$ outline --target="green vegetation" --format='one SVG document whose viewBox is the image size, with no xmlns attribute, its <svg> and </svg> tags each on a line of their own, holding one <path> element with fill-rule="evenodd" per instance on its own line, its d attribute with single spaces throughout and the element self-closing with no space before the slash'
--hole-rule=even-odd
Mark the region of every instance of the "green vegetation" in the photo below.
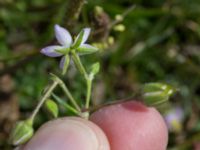
<svg viewBox="0 0 200 150">
<path fill-rule="evenodd" d="M 170 98 L 170 103 L 164 106 L 163 115 L 166 115 L 170 108 L 179 107 L 183 110 L 184 116 L 182 120 L 176 122 L 180 124 L 175 126 L 175 130 L 170 131 L 169 144 L 169 149 L 185 150 L 194 149 L 195 144 L 200 140 L 200 49 L 199 41 L 200 37 L 200 1 L 196 0 L 154 0 L 150 1 L 140 0 L 88 0 L 83 4 L 78 2 L 82 0 L 73 0 L 76 4 L 76 13 L 74 13 L 70 6 L 74 2 L 63 0 L 0 0 L 0 149 L 5 150 L 13 149 L 7 142 L 11 127 L 16 120 L 21 120 L 28 117 L 37 104 L 43 89 L 50 81 L 48 77 L 50 72 L 56 73 L 60 72 L 58 65 L 60 59 L 55 59 L 43 56 L 40 51 L 43 47 L 57 43 L 54 37 L 54 25 L 58 24 L 68 29 L 74 37 L 83 27 L 91 27 L 92 31 L 88 41 L 99 48 L 100 51 L 92 55 L 80 56 L 81 60 L 87 66 L 98 61 L 101 65 L 100 71 L 97 75 L 93 84 L 92 101 L 93 106 L 120 99 L 126 99 L 132 97 L 136 97 L 145 83 L 154 82 L 166 83 L 176 88 L 178 92 Z M 85 81 L 73 67 L 69 66 L 68 71 L 68 76 L 64 77 L 65 82 L 70 86 L 70 90 L 78 101 L 79 104 L 85 105 L 83 99 L 85 99 Z M 36 124 L 34 125 L 36 129 L 44 122 L 52 117 L 51 115 L 47 116 L 47 112 L 44 107 L 36 119 Z M 68 106 L 64 106 L 59 113 L 61 116 L 74 113 L 70 111 L 65 111 Z M 57 93 L 61 93 L 58 88 Z M 78 12 L 80 6 L 80 15 Z M 57 101 L 62 102 L 58 98 Z"/>
</svg>

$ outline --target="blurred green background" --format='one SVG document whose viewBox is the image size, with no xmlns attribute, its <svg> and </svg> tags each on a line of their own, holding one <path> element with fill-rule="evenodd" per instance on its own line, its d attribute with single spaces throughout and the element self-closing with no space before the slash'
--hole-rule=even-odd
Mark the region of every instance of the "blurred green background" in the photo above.
<svg viewBox="0 0 200 150">
<path fill-rule="evenodd" d="M 8 136 L 11 128 L 16 120 L 27 118 L 35 107 L 44 88 L 49 82 L 49 72 L 59 73 L 59 59 L 55 59 L 43 56 L 40 53 L 41 48 L 56 43 L 54 36 L 54 24 L 59 24 L 68 29 L 74 36 L 84 27 L 88 26 L 92 28 L 92 34 L 89 40 L 90 42 L 99 46 L 101 50 L 94 55 L 84 57 L 83 61 L 86 66 L 96 61 L 100 61 L 101 65 L 101 70 L 97 77 L 93 86 L 92 100 L 94 105 L 98 105 L 110 100 L 124 99 L 133 96 L 144 83 L 151 82 L 165 82 L 178 88 L 178 92 L 170 100 L 170 105 L 168 111 L 177 107 L 181 108 L 183 115 L 182 119 L 177 119 L 170 130 L 169 142 L 168 146 L 169 150 L 200 150 L 200 44 L 200 0 L 194 0 L 108 0 L 87 0 L 81 10 L 78 20 L 74 21 L 70 16 L 72 12 L 69 6 L 72 1 L 60 0 L 0 0 L 0 150 L 8 150 L 13 148 L 8 143 Z M 76 99 L 82 99 L 85 94 L 85 84 L 82 78 L 71 65 L 68 75 L 65 79 Z M 36 121 L 36 128 L 49 118 L 44 109 L 42 110 Z M 132 11 L 131 8 L 134 4 L 136 6 Z M 119 21 L 120 17 L 124 16 L 123 20 Z M 61 114 L 65 114 L 64 110 Z"/>
</svg>

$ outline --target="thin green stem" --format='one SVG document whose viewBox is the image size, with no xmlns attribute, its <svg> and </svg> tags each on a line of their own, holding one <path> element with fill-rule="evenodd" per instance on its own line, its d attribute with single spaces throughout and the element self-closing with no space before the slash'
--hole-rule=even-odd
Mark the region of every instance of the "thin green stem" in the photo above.
<svg viewBox="0 0 200 150">
<path fill-rule="evenodd" d="M 79 57 L 75 51 L 72 51 L 72 58 L 77 68 L 84 77 L 86 81 L 87 87 L 87 91 L 85 104 L 85 108 L 88 109 L 89 107 L 91 95 L 92 83 L 93 77 L 91 77 L 87 74 L 86 70 L 83 65 Z M 85 112 L 85 118 L 88 118 L 89 116 L 89 112 Z"/>
<path fill-rule="evenodd" d="M 72 58 L 77 68 L 80 72 L 82 74 L 83 74 L 85 79 L 87 80 L 88 79 L 88 75 L 85 68 L 84 67 L 79 57 L 76 53 L 75 51 L 70 52 L 72 53 Z"/>
<path fill-rule="evenodd" d="M 60 78 L 54 75 L 53 75 L 58 81 L 59 86 L 60 86 L 66 95 L 69 99 L 70 101 L 74 106 L 77 110 L 77 111 L 81 112 L 81 109 L 74 98 L 73 97 L 72 95 L 65 84 L 64 83 Z"/>
<path fill-rule="evenodd" d="M 126 8 L 126 11 L 125 11 L 121 14 L 122 20 L 115 20 L 110 24 L 109 29 L 110 29 L 117 24 L 123 20 L 130 12 L 136 8 L 136 5 L 134 5 L 130 6 L 127 10 Z"/>
<path fill-rule="evenodd" d="M 52 94 L 52 95 L 57 102 L 66 108 L 66 109 L 71 111 L 77 115 L 80 115 L 80 112 L 77 111 L 76 108 L 73 107 L 68 104 L 61 99 L 57 96 L 54 94 Z"/>
<path fill-rule="evenodd" d="M 58 85 L 58 81 L 56 80 L 55 79 L 44 95 L 39 102 L 35 109 L 30 117 L 30 121 L 33 122 L 35 117 L 39 111 L 46 99 L 47 100 L 49 98 L 52 92 L 56 87 Z"/>
<path fill-rule="evenodd" d="M 90 103 L 91 94 L 92 84 L 92 79 L 89 78 L 86 80 L 87 84 L 87 92 L 86 99 L 85 108 L 88 109 L 89 109 Z M 89 117 L 89 111 L 85 112 L 84 118 L 85 117 L 87 120 Z"/>
<path fill-rule="evenodd" d="M 72 95 L 68 89 L 65 85 L 64 83 L 61 83 L 59 84 L 69 99 L 70 101 L 79 112 L 81 111 L 81 109 L 78 104 L 77 104 L 75 99 L 74 99 Z"/>
<path fill-rule="evenodd" d="M 86 101 L 85 108 L 88 109 L 89 108 L 91 93 L 92 85 L 92 81 L 93 80 L 89 79 L 87 81 L 87 90 Z"/>
</svg>

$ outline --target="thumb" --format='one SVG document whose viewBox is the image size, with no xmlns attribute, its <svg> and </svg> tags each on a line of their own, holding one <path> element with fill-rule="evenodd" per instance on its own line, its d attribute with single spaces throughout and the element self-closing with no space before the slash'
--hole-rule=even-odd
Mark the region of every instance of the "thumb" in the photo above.
<svg viewBox="0 0 200 150">
<path fill-rule="evenodd" d="M 31 140 L 27 143 L 23 149 L 24 150 L 58 150 L 56 149 L 63 150 L 110 150 L 109 145 L 106 137 L 101 129 L 93 123 L 84 119 L 83 119 L 76 117 L 67 117 L 65 118 L 59 119 L 52 121 L 49 122 L 43 125 L 37 132 Z"/>
</svg>

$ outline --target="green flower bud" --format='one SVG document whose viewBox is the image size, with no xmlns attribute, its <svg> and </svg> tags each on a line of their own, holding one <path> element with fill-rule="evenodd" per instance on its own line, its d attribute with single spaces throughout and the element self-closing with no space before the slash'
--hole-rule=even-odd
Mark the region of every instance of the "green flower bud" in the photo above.
<svg viewBox="0 0 200 150">
<path fill-rule="evenodd" d="M 118 21 L 123 21 L 124 18 L 123 17 L 121 14 L 117 14 L 115 17 L 115 20 Z"/>
<path fill-rule="evenodd" d="M 143 97 L 146 104 L 151 105 L 157 105 L 162 103 L 168 101 L 169 97 L 176 91 L 172 86 L 162 83 L 147 83 L 149 84 L 145 84 L 143 88 Z"/>
<path fill-rule="evenodd" d="M 98 73 L 100 69 L 100 65 L 99 62 L 97 62 L 93 64 L 90 69 L 90 74 L 93 79 L 93 76 L 97 74 Z"/>
<path fill-rule="evenodd" d="M 32 121 L 28 120 L 24 121 L 17 122 L 15 126 L 11 132 L 11 135 L 10 140 L 12 144 L 16 146 L 22 144 L 26 143 L 32 136 L 34 132 L 34 130 L 32 126 Z"/>
<path fill-rule="evenodd" d="M 115 26 L 114 25 L 114 30 L 120 32 L 126 31 L 125 30 L 125 26 L 123 24 L 119 24 Z"/>
<path fill-rule="evenodd" d="M 95 14 L 97 15 L 101 15 L 104 11 L 102 7 L 98 6 L 96 6 L 95 9 Z"/>
<path fill-rule="evenodd" d="M 108 38 L 108 43 L 109 45 L 113 45 L 114 43 L 114 37 L 110 36 Z"/>
<path fill-rule="evenodd" d="M 49 99 L 47 101 L 46 99 L 45 106 L 46 108 L 51 115 L 54 115 L 52 116 L 56 118 L 58 115 L 58 106 L 57 105 L 53 100 Z"/>
</svg>

